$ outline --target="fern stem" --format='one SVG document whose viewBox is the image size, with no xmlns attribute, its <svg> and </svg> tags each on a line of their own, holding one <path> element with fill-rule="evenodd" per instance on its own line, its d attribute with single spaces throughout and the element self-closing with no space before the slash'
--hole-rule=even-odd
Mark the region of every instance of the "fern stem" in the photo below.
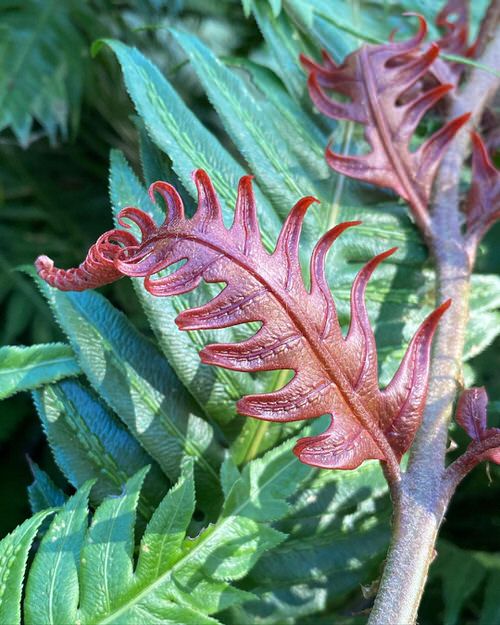
<svg viewBox="0 0 500 625">
<path fill-rule="evenodd" d="M 369 625 L 413 625 L 416 621 L 418 609 L 431 563 L 435 555 L 435 544 L 439 528 L 453 491 L 444 468 L 449 424 L 457 391 L 462 381 L 462 361 L 469 310 L 470 282 L 473 259 L 465 250 L 459 201 L 460 174 L 469 150 L 469 130 L 472 125 L 478 123 L 485 106 L 499 87 L 500 80 L 497 76 L 475 69 L 460 95 L 451 103 L 450 118 L 472 109 L 471 122 L 458 133 L 444 158 L 438 174 L 429 241 L 436 264 L 437 276 L 437 301 L 452 298 L 453 304 L 442 320 L 436 336 L 426 412 L 412 451 L 408 469 L 401 482 L 399 496 L 394 502 L 393 537 L 380 587 L 369 621 Z M 500 29 L 497 24 L 496 33 L 481 59 L 481 63 L 498 67 L 500 59 Z"/>
</svg>

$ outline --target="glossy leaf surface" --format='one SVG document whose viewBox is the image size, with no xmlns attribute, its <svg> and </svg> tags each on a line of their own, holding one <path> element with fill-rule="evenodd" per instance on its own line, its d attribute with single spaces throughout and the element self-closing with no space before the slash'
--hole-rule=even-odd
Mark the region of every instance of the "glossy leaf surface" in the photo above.
<svg viewBox="0 0 500 625">
<path fill-rule="evenodd" d="M 331 425 L 323 435 L 300 440 L 294 452 L 306 463 L 329 468 L 354 468 L 368 458 L 386 460 L 389 449 L 399 459 L 408 448 L 420 423 L 426 393 L 431 339 L 440 316 L 449 304 L 445 303 L 427 318 L 416 333 L 396 374 L 384 390 L 379 389 L 375 340 L 368 317 L 364 297 L 367 282 L 378 264 L 395 250 L 390 250 L 375 257 L 358 273 L 351 291 L 351 322 L 347 337 L 343 337 L 336 310 L 325 276 L 326 254 L 337 237 L 356 222 L 340 224 L 323 236 L 314 248 L 310 265 L 310 288 L 306 288 L 298 258 L 299 240 L 303 219 L 314 198 L 304 198 L 294 206 L 284 225 L 272 254 L 266 251 L 261 241 L 250 177 L 241 178 L 233 223 L 229 230 L 224 224 L 218 199 L 207 174 L 200 169 L 194 174 L 199 196 L 198 210 L 192 219 L 186 219 L 181 198 L 170 184 L 158 182 L 152 186 L 151 192 L 161 194 L 167 206 L 166 222 L 158 229 L 147 214 L 131 207 L 120 212 L 120 224 L 129 219 L 141 230 L 142 242 L 124 248 L 113 261 L 122 274 L 144 278 L 145 288 L 154 296 L 178 295 L 194 290 L 202 281 L 226 284 L 225 288 L 206 304 L 183 312 L 176 319 L 182 330 L 212 330 L 250 322 L 261 322 L 262 326 L 255 335 L 243 342 L 207 345 L 200 353 L 203 363 L 241 371 L 292 370 L 293 379 L 276 392 L 246 396 L 237 403 L 241 414 L 272 421 L 284 422 L 313 418 L 326 413 L 332 415 Z M 69 288 L 63 274 L 56 270 L 44 277 L 60 288 Z M 187 261 L 169 275 L 155 279 L 153 275 L 181 261 Z M 106 245 L 122 231 L 112 231 L 100 237 L 101 244 Z"/>
</svg>

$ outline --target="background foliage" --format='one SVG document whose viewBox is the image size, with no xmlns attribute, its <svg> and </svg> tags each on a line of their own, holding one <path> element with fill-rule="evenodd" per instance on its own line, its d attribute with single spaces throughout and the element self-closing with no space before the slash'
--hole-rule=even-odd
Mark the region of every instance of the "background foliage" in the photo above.
<svg viewBox="0 0 500 625">
<path fill-rule="evenodd" d="M 49 545 L 63 522 L 73 519 L 71 550 L 81 555 L 82 621 L 92 616 L 88 601 L 108 581 L 118 589 L 103 600 L 103 612 L 138 592 L 130 581 L 133 547 L 143 534 L 141 555 L 167 534 L 169 558 L 153 563 L 139 559 L 138 582 L 148 588 L 160 577 L 168 589 L 168 606 L 153 595 L 133 609 L 176 622 L 326 623 L 362 620 L 387 546 L 389 504 L 378 466 L 370 462 L 354 472 L 320 472 L 300 466 L 289 452 L 296 433 L 291 426 L 268 425 L 236 417 L 233 404 L 242 394 L 281 383 L 272 375 L 251 376 L 200 366 L 196 351 L 210 340 L 210 333 L 178 333 L 172 318 L 198 294 L 154 301 L 137 282 L 122 281 L 97 293 L 60 293 L 42 287 L 24 270 L 40 252 L 52 255 L 60 266 L 74 266 L 120 208 L 133 203 L 161 220 L 162 208 L 150 202 L 144 188 L 159 177 L 175 183 L 192 209 L 191 170 L 202 166 L 212 175 L 229 219 L 240 174 L 254 172 L 265 243 L 271 247 L 283 218 L 300 195 L 316 195 L 322 202 L 308 218 L 303 253 L 331 223 L 361 217 L 364 225 L 342 237 L 331 258 L 331 281 L 342 321 L 347 322 L 349 288 L 356 269 L 373 254 L 396 244 L 400 252 L 378 271 L 368 290 L 371 317 L 376 324 L 382 378 L 389 377 L 417 323 L 433 305 L 433 274 L 426 250 L 401 205 L 390 195 L 336 176 L 324 164 L 323 149 L 330 138 L 342 150 L 363 150 L 359 129 L 351 123 L 340 126 L 317 115 L 310 105 L 297 55 L 303 50 L 315 56 L 323 46 L 339 61 L 365 38 L 386 39 L 395 26 L 402 35 L 413 27 L 400 13 L 419 9 L 432 25 L 441 4 L 429 1 L 355 0 L 332 3 L 319 0 L 225 0 L 215 3 L 203 0 L 127 2 L 0 1 L 0 259 L 1 345 L 0 354 L 1 444 L 0 533 L 2 537 L 34 513 L 0 548 L 26 554 L 39 526 L 45 532 L 27 582 L 26 622 L 43 622 L 35 601 L 52 560 Z M 477 469 L 460 488 L 449 511 L 419 621 L 487 625 L 499 621 L 497 590 L 500 578 L 500 468 Z M 498 427 L 500 400 L 498 333 L 499 329 L 498 226 L 489 233 L 478 259 L 467 348 L 466 382 L 487 385 Z M 107 562 L 92 542 L 93 532 L 111 541 L 115 530 L 126 547 L 119 557 L 126 575 L 99 579 L 82 561 Z M 43 509 L 65 504 L 49 528 Z M 178 528 L 166 525 L 173 505 L 182 510 Z M 486 3 L 473 2 L 473 27 L 477 27 Z M 97 507 L 90 533 L 86 535 L 88 497 L 92 508 Z M 126 513 L 118 530 L 111 522 L 121 505 Z M 67 617 L 73 605 L 56 605 L 54 614 Z M 457 444 L 465 444 L 459 431 L 452 432 Z M 23 565 L 10 571 L 21 579 Z M 434 123 L 428 116 L 422 135 Z"/>
</svg>

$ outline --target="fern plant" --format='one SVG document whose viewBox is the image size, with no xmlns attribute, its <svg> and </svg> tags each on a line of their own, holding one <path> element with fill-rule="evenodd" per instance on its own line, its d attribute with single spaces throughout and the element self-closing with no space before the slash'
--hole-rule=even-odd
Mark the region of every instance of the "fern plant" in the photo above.
<svg viewBox="0 0 500 625">
<path fill-rule="evenodd" d="M 468 59 L 482 49 L 481 37 L 473 50 L 466 42 L 467 20 L 447 21 L 455 2 L 435 18 L 444 31 L 439 42 L 426 46 L 424 19 L 415 38 L 352 49 L 357 31 L 342 23 L 319 2 L 271 4 L 258 0 L 243 5 L 255 16 L 270 51 L 273 70 L 246 59 L 219 60 L 197 37 L 177 30 L 171 33 L 188 58 L 230 139 L 256 178 L 253 184 L 237 158 L 189 110 L 171 83 L 137 50 L 115 40 L 104 40 L 121 64 L 126 86 L 147 133 L 142 135 L 143 178 L 146 186 L 158 178 L 159 149 L 170 157 L 173 183 L 155 182 L 149 195 L 121 152 L 111 153 L 110 191 L 116 227 L 100 237 L 78 269 L 58 270 L 46 256 L 37 260 L 38 284 L 69 344 L 3 349 L 1 374 L 6 394 L 33 388 L 35 405 L 58 466 L 77 491 L 68 499 L 36 465 L 30 495 L 34 515 L 0 543 L 0 621 L 35 623 L 216 623 L 341 622 L 336 605 L 358 613 L 372 605 L 356 596 L 356 588 L 375 579 L 389 540 L 390 508 L 380 462 L 392 496 L 394 536 L 370 623 L 414 622 L 441 518 L 458 483 L 480 460 L 498 461 L 499 430 L 487 427 L 485 391 L 465 390 L 457 408 L 457 421 L 473 440 L 465 452 L 443 470 L 448 416 L 455 397 L 460 364 L 483 349 L 497 335 L 497 277 L 471 274 L 480 238 L 497 217 L 498 176 L 478 135 L 473 135 L 472 183 L 466 204 L 467 226 L 451 233 L 443 227 L 443 176 L 460 175 L 453 155 L 464 154 L 470 114 L 456 103 L 470 103 L 470 95 L 456 99 L 449 121 L 432 135 L 444 103 L 420 124 L 424 112 L 458 86 L 460 69 L 438 55 L 440 48 Z M 157 341 L 145 337 L 94 288 L 129 275 Z M 330 117 L 347 119 L 341 142 L 327 147 L 333 126 L 305 101 L 306 80 L 298 61 L 302 52 L 313 102 Z M 476 69 L 464 87 L 484 79 L 473 113 L 476 120 L 496 82 L 495 75 Z M 314 62 L 318 40 L 351 53 L 341 66 L 334 48 Z M 421 236 L 393 194 L 366 186 L 365 182 L 391 188 L 408 203 Z M 480 64 L 492 64 L 498 40 L 492 40 Z M 456 367 L 443 381 L 440 358 Z M 381 36 L 374 6 L 372 39 Z M 458 200 L 445 214 L 459 221 Z M 426 260 L 426 244 L 436 260 L 434 270 Z M 363 156 L 363 134 L 362 123 L 371 152 Z M 431 340 L 438 326 L 437 344 L 431 361 Z M 36 551 L 27 571 L 28 553 L 36 540 Z M 346 102 L 331 99 L 332 91 L 349 97 Z M 472 310 L 466 338 L 465 327 L 468 302 Z M 493 614 L 491 601 L 485 601 L 485 615 Z M 411 446 L 409 464 L 400 462 Z M 459 617 L 460 604 L 446 621 Z M 452 75 L 454 86 L 441 83 Z"/>
</svg>

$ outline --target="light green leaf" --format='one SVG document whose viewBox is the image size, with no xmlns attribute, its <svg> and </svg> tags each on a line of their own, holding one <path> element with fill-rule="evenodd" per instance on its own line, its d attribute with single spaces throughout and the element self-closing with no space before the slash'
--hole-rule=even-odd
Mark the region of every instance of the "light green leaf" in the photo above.
<svg viewBox="0 0 500 625">
<path fill-rule="evenodd" d="M 11 625 L 21 624 L 21 612 L 20 607 L 24 574 L 29 551 L 32 543 L 40 526 L 46 517 L 53 512 L 49 510 L 45 510 L 33 516 L 0 541 L 0 623 Z"/>
<path fill-rule="evenodd" d="M 121 65 L 127 90 L 154 143 L 172 159 L 174 169 L 185 187 L 195 197 L 195 188 L 190 175 L 196 168 L 203 168 L 209 173 L 221 198 L 225 217 L 232 219 L 232 210 L 235 205 L 237 184 L 240 177 L 247 173 L 190 111 L 167 80 L 162 76 L 158 69 L 137 50 L 117 41 L 107 40 L 103 42 L 112 49 Z M 262 193 L 256 188 L 259 213 L 262 220 L 264 236 L 269 246 L 274 242 L 273 234 L 279 231 L 279 221 L 272 207 Z"/>
<path fill-rule="evenodd" d="M 168 493 L 153 515 L 140 542 L 138 561 L 134 571 L 134 524 L 139 495 L 146 470 L 140 471 L 128 481 L 120 495 L 106 499 L 95 512 L 89 528 L 86 532 L 88 484 L 67 502 L 50 527 L 34 560 L 29 578 L 25 605 L 28 625 L 40 622 L 77 622 L 81 625 L 119 623 L 184 623 L 217 625 L 211 615 L 252 598 L 251 594 L 231 586 L 230 582 L 244 577 L 263 554 L 273 549 L 284 540 L 285 535 L 270 525 L 288 512 L 286 499 L 313 470 L 300 463 L 290 452 L 291 444 L 287 443 L 247 466 L 240 475 L 233 474 L 233 484 L 223 510 L 216 523 L 205 528 L 194 538 L 189 534 L 194 505 L 193 458 L 186 459 L 178 482 Z M 69 585 L 65 592 L 60 591 L 62 582 Z"/>
<path fill-rule="evenodd" d="M 328 142 L 328 135 L 315 124 L 305 108 L 295 101 L 288 93 L 283 83 L 274 72 L 264 66 L 244 58 L 235 57 L 225 61 L 227 65 L 243 69 L 249 74 L 253 83 L 266 103 L 266 111 L 276 129 L 276 133 L 286 142 L 287 150 L 294 154 L 306 171 L 311 181 L 322 181 L 334 178 L 334 173 L 328 166 L 324 157 L 325 146 Z M 323 213 L 326 212 L 323 206 Z"/>
<path fill-rule="evenodd" d="M 158 575 L 169 568 L 177 560 L 176 555 L 180 550 L 193 514 L 195 509 L 195 500 L 192 459 L 188 459 L 177 484 L 170 490 L 156 510 L 147 527 L 142 540 L 136 572 L 137 577 L 141 580 L 141 584 L 145 585 L 157 579 Z"/>
<path fill-rule="evenodd" d="M 299 56 L 301 52 L 309 52 L 310 48 L 301 34 L 292 22 L 286 12 L 281 12 L 278 16 L 274 16 L 267 0 L 252 0 L 252 11 L 261 32 L 274 58 L 274 69 L 279 76 L 290 93 L 296 100 L 301 101 L 305 95 L 306 87 L 305 74 L 300 65 Z"/>
<path fill-rule="evenodd" d="M 377 462 L 369 462 L 351 472 L 319 471 L 313 473 L 292 498 L 288 513 L 275 527 L 289 535 L 288 539 L 262 557 L 246 578 L 246 586 L 258 598 L 232 610 L 234 623 L 253 622 L 270 625 L 279 622 L 302 623 L 307 615 L 313 617 L 333 604 L 340 604 L 348 593 L 358 590 L 361 584 L 369 584 L 377 575 L 377 569 L 386 552 L 390 534 L 389 528 L 390 508 L 385 481 Z"/>
<path fill-rule="evenodd" d="M 87 526 L 87 501 L 92 483 L 89 482 L 67 501 L 62 510 L 56 514 L 43 538 L 30 571 L 26 588 L 25 617 L 26 625 L 75 623 L 79 599 L 78 584 L 78 572 L 80 564 L 80 555 Z"/>
<path fill-rule="evenodd" d="M 81 593 L 79 616 L 83 622 L 95 622 L 105 617 L 120 605 L 134 581 L 132 558 L 134 547 L 134 535 L 135 513 L 142 484 L 147 470 L 141 470 L 125 484 L 124 492 L 120 497 L 107 499 L 97 509 L 88 532 L 87 538 L 82 550 L 80 575 Z"/>
<path fill-rule="evenodd" d="M 307 173 L 281 136 L 273 122 L 270 114 L 272 107 L 265 99 L 257 101 L 240 78 L 217 60 L 208 48 L 202 44 L 200 40 L 189 34 L 173 31 L 174 36 L 187 54 L 197 75 L 232 139 L 251 167 L 259 183 L 270 198 L 282 218 L 286 217 L 294 204 L 301 198 L 308 195 L 315 195 L 322 199 L 321 186 L 318 182 L 314 187 Z"/>
<path fill-rule="evenodd" d="M 48 383 L 79 374 L 81 370 L 74 357 L 71 346 L 61 343 L 34 345 L 30 347 L 6 346 L 0 348 L 0 400 L 21 391 L 32 390 Z"/>
<path fill-rule="evenodd" d="M 227 497 L 233 486 L 236 482 L 241 476 L 241 475 L 235 463 L 231 454 L 227 454 L 221 466 L 221 483 L 225 497 Z"/>
</svg>

